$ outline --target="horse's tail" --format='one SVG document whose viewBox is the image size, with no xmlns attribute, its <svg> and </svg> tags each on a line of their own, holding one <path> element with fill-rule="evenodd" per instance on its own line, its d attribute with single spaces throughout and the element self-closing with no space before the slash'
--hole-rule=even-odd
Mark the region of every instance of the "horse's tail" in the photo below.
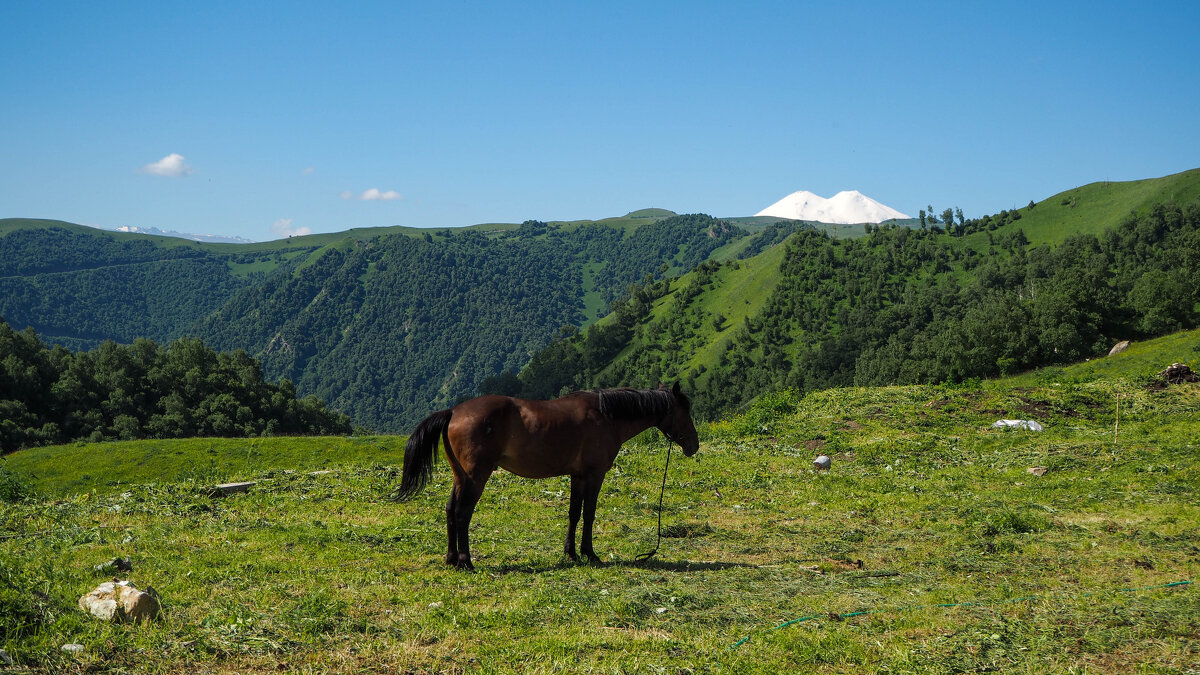
<svg viewBox="0 0 1200 675">
<path fill-rule="evenodd" d="M 402 501 L 410 499 L 422 490 L 431 478 L 436 458 L 436 454 L 439 438 L 444 438 L 452 415 L 452 408 L 431 414 L 420 423 L 409 438 L 406 444 L 401 482 L 396 497 Z M 449 449 L 449 442 L 446 438 L 445 444 Z"/>
</svg>

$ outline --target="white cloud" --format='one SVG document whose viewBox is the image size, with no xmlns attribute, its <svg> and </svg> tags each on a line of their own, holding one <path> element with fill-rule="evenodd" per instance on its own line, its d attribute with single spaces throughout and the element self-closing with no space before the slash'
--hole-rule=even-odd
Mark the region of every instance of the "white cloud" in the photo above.
<svg viewBox="0 0 1200 675">
<path fill-rule="evenodd" d="M 311 166 L 304 168 L 303 173 L 305 175 L 312 175 L 315 171 L 315 167 Z"/>
<path fill-rule="evenodd" d="M 340 197 L 345 200 L 357 199 L 364 201 L 385 201 L 402 200 L 404 196 L 393 190 L 382 191 L 376 188 L 370 188 L 358 195 L 348 191 L 344 191 L 340 193 Z"/>
<path fill-rule="evenodd" d="M 389 190 L 382 192 L 374 187 L 363 192 L 359 199 L 370 201 L 376 200 L 385 201 L 397 200 L 402 199 L 402 195 L 393 190 Z"/>
<path fill-rule="evenodd" d="M 193 173 L 193 168 L 185 163 L 185 158 L 181 155 L 176 153 L 172 153 L 159 160 L 145 165 L 141 168 L 141 172 L 149 174 L 170 177 L 176 177 L 185 176 Z"/>
<path fill-rule="evenodd" d="M 299 236 L 306 235 L 311 233 L 311 228 L 306 226 L 302 227 L 292 228 L 292 218 L 282 218 L 275 221 L 271 227 L 271 231 L 278 236 L 282 237 Z"/>
</svg>

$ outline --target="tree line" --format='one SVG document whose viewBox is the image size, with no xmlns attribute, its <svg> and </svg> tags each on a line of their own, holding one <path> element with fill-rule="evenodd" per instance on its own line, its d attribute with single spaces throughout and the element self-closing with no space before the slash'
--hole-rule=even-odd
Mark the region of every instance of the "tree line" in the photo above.
<svg viewBox="0 0 1200 675">
<path fill-rule="evenodd" d="M 70 442 L 206 436 L 323 435 L 351 433 L 349 417 L 329 409 L 316 397 L 297 398 L 295 387 L 287 379 L 276 384 L 264 380 L 261 365 L 243 351 L 217 352 L 196 338 L 181 338 L 165 346 L 141 337 L 128 346 L 109 341 L 90 351 L 73 352 L 61 346 L 47 347 L 31 328 L 18 332 L 0 319 L 0 451 L 9 452 L 23 447 Z"/>
</svg>

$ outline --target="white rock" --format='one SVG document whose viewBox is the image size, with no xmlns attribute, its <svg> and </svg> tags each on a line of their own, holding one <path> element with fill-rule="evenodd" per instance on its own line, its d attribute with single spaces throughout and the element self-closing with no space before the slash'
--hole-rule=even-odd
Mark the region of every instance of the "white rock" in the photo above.
<svg viewBox="0 0 1200 675">
<path fill-rule="evenodd" d="M 831 466 L 831 458 L 826 455 L 819 455 L 813 462 L 815 468 L 819 470 L 828 470 Z"/>
<path fill-rule="evenodd" d="M 144 591 L 139 590 L 128 581 L 118 581 L 114 580 L 102 584 L 80 598 L 78 604 L 80 608 L 103 620 L 109 621 L 138 623 L 154 620 L 160 611 L 160 604 L 157 592 L 150 586 Z"/>
</svg>

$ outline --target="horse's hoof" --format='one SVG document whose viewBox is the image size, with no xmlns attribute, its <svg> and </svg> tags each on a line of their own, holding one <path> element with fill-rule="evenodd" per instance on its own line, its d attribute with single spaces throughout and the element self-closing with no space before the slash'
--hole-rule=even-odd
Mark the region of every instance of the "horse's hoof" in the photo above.
<svg viewBox="0 0 1200 675">
<path fill-rule="evenodd" d="M 587 553 L 585 555 L 589 563 L 592 564 L 603 566 L 604 564 L 600 557 L 599 557 L 593 553 Z"/>
</svg>

